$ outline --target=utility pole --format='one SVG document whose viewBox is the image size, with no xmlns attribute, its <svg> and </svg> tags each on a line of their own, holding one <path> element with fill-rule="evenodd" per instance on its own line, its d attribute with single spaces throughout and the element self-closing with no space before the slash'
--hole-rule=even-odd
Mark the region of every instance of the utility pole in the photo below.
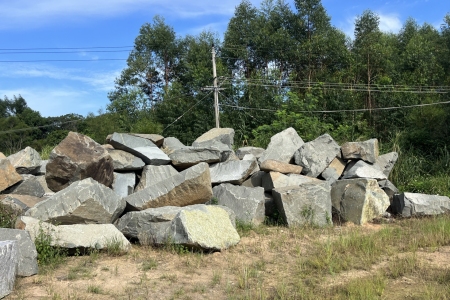
<svg viewBox="0 0 450 300">
<path fill-rule="evenodd" d="M 215 52 L 214 43 L 212 46 L 212 56 L 213 72 L 214 84 L 213 82 L 214 94 L 214 102 L 215 112 L 216 128 L 220 128 L 219 117 L 219 106 L 218 95 L 219 89 L 218 91 L 217 76 L 216 68 L 215 55 L 216 54 Z"/>
</svg>

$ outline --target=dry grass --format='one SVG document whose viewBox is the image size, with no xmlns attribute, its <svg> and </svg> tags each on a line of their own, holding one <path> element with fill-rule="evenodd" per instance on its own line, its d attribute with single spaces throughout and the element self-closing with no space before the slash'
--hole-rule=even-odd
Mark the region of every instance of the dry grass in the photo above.
<svg viewBox="0 0 450 300">
<path fill-rule="evenodd" d="M 161 249 L 146 246 L 134 245 L 130 252 L 122 256 L 117 256 L 94 252 L 89 255 L 68 258 L 65 264 L 32 277 L 18 279 L 15 292 L 4 299 L 215 299 L 433 299 L 450 299 L 450 215 L 431 218 L 399 220 L 392 224 L 371 224 L 361 227 L 348 224 L 321 229 L 313 228 L 293 228 L 266 226 L 246 230 L 239 245 L 225 251 L 210 254 L 190 252 L 168 247 Z"/>
</svg>

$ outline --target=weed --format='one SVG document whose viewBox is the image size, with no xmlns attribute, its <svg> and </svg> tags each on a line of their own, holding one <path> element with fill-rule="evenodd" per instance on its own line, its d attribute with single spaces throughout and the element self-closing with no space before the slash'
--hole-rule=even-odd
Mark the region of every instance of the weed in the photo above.
<svg viewBox="0 0 450 300">
<path fill-rule="evenodd" d="M 214 270 L 213 272 L 212 283 L 211 281 L 211 286 L 214 286 L 220 284 L 222 277 L 222 273 Z"/>
<path fill-rule="evenodd" d="M 95 285 L 89 285 L 87 289 L 88 293 L 97 294 L 102 294 L 102 291 L 100 287 Z"/>
<path fill-rule="evenodd" d="M 240 236 L 248 236 L 255 226 L 253 223 L 249 222 L 245 222 L 238 220 L 236 220 L 236 228 Z"/>
<path fill-rule="evenodd" d="M 120 256 L 126 253 L 125 252 L 123 249 L 123 243 L 117 238 L 113 238 L 108 240 L 107 239 L 105 252 L 110 256 Z"/>
<path fill-rule="evenodd" d="M 154 258 L 150 258 L 149 260 L 143 262 L 142 265 L 142 270 L 144 271 L 153 270 L 151 269 L 156 269 L 157 265 L 158 265 L 156 260 Z"/>
<path fill-rule="evenodd" d="M 42 224 L 40 224 L 37 235 L 35 239 L 35 243 L 36 249 L 38 253 L 38 257 L 37 257 L 39 265 L 50 265 L 55 266 L 63 262 L 67 254 L 67 250 L 62 248 L 58 246 L 53 246 L 53 239 L 51 233 L 45 231 Z"/>
</svg>

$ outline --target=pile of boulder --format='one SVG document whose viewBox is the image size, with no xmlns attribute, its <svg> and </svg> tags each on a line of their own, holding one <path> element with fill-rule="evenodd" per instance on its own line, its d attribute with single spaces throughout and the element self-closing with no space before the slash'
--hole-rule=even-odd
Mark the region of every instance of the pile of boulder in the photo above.
<svg viewBox="0 0 450 300">
<path fill-rule="evenodd" d="M 450 210 L 449 197 L 398 192 L 388 178 L 398 156 L 395 152 L 379 155 L 378 141 L 374 139 L 361 142 L 350 142 L 340 145 L 327 133 L 306 144 L 292 127 L 273 136 L 267 148 L 245 147 L 233 150 L 234 130 L 230 128 L 215 128 L 203 134 L 189 147 L 174 137 L 165 138 L 159 135 L 114 133 L 106 138 L 106 144 L 101 145 L 85 135 L 72 132 L 53 149 L 48 160 L 42 160 L 37 152 L 29 147 L 6 158 L 0 153 L 0 207 L 17 215 L 16 229 L 0 229 L 0 298 L 12 289 L 10 277 L 35 275 L 37 271 L 35 240 L 42 230 L 51 236 L 51 244 L 70 249 L 104 249 L 118 244 L 123 251 L 129 251 L 131 241 L 155 245 L 172 243 L 209 251 L 219 251 L 237 244 L 240 238 L 236 230 L 236 222 L 259 225 L 267 218 L 280 218 L 288 226 L 312 225 L 317 226 L 331 225 L 335 217 L 360 225 L 390 214 L 406 216 L 439 214 Z"/>
</svg>

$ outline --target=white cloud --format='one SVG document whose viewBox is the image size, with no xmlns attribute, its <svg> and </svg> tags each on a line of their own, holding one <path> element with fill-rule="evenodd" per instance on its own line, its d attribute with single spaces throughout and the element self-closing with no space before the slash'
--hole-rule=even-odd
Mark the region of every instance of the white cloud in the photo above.
<svg viewBox="0 0 450 300">
<path fill-rule="evenodd" d="M 386 32 L 390 32 L 397 33 L 402 27 L 402 23 L 398 15 L 396 14 L 386 14 L 378 13 L 378 14 L 380 18 L 380 22 L 379 27 L 381 31 Z"/>
<path fill-rule="evenodd" d="M 194 18 L 206 15 L 232 15 L 236 6 L 241 2 L 238 0 L 220 1 L 213 2 L 205 0 L 187 1 L 189 0 L 175 0 L 173 1 L 161 0 L 77 0 L 16 0 L 12 1 L 0 1 L 0 11 L 6 12 L 0 19 L 0 29 L 21 28 L 35 28 L 42 25 L 51 24 L 61 20 L 65 22 L 69 21 L 76 22 L 84 18 L 101 17 L 108 18 L 128 14 L 134 12 L 149 11 L 152 15 L 170 12 L 171 15 L 182 18 Z M 254 0 L 255 5 L 259 5 L 260 1 Z"/>
<path fill-rule="evenodd" d="M 44 64 L 26 64 L 22 65 L 18 64 L 13 68 L 0 67 L 0 77 L 15 78 L 45 78 L 68 81 L 76 81 L 81 82 L 94 88 L 94 90 L 101 91 L 111 91 L 114 87 L 114 80 L 120 75 L 121 69 L 108 70 L 103 72 L 84 69 L 64 68 L 60 68 Z"/>
</svg>

